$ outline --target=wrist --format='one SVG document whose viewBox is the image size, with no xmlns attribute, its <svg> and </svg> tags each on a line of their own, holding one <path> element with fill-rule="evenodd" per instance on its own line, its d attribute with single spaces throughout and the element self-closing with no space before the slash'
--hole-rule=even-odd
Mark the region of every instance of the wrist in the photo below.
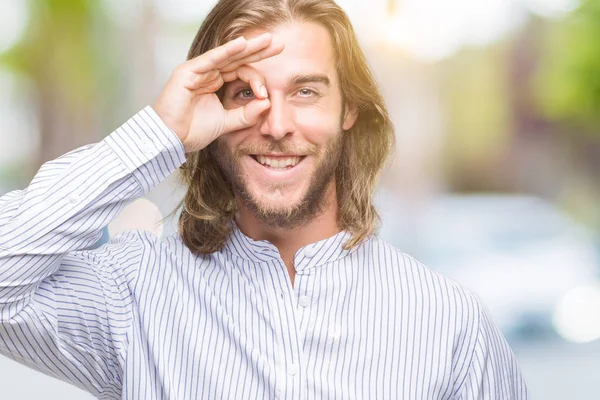
<svg viewBox="0 0 600 400">
<path fill-rule="evenodd" d="M 174 122 L 174 119 L 170 117 L 168 113 L 164 112 L 159 105 L 156 103 L 151 106 L 151 107 L 156 114 L 167 128 L 172 131 L 179 140 L 183 146 L 187 154 L 190 145 L 186 145 L 187 133 L 184 133 L 182 129 L 178 126 L 178 124 Z"/>
</svg>

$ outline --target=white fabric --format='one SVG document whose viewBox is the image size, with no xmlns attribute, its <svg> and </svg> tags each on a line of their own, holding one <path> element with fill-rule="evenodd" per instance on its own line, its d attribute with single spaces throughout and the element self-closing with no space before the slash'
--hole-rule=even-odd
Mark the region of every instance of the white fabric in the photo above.
<svg viewBox="0 0 600 400">
<path fill-rule="evenodd" d="M 83 388 L 102 399 L 377 399 L 527 399 L 527 391 L 515 359 L 504 338 L 473 295 L 374 236 L 351 251 L 343 250 L 346 231 L 300 249 L 295 257 L 296 279 L 293 288 L 277 249 L 266 241 L 253 241 L 235 227 L 225 247 L 217 253 L 197 256 L 191 253 L 176 235 L 162 241 L 147 233 L 132 230 L 97 250 L 83 250 L 97 241 L 102 229 L 128 202 L 144 194 L 186 161 L 181 144 L 149 106 L 100 143 L 79 149 L 43 166 L 28 188 L 0 197 L 0 353 Z"/>
</svg>

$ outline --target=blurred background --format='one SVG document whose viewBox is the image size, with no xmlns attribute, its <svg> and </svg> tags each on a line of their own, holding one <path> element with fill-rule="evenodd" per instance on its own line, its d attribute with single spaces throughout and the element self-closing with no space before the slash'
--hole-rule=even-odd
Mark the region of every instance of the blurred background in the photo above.
<svg viewBox="0 0 600 400">
<path fill-rule="evenodd" d="M 513 346 L 534 399 L 600 399 L 600 104 L 600 0 L 338 0 L 349 15 L 383 91 L 396 126 L 397 144 L 395 159 L 385 170 L 376 198 L 382 217 L 381 235 L 396 246 L 477 293 Z M 26 186 L 41 164 L 81 145 L 98 141 L 155 98 L 174 67 L 185 60 L 186 52 L 201 21 L 216 1 L 209 0 L 0 0 L 0 195 Z M 173 175 L 144 198 L 128 207 L 108 228 L 107 237 L 129 228 L 148 229 L 162 236 L 174 232 L 177 220 L 169 217 L 185 190 Z M 77 389 L 0 357 L 0 399 L 76 399 L 91 398 Z"/>
</svg>

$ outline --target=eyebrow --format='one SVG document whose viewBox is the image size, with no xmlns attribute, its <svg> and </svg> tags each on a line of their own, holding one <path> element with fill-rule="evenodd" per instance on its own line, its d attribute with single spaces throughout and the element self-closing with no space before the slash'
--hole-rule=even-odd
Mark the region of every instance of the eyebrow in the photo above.
<svg viewBox="0 0 600 400">
<path fill-rule="evenodd" d="M 295 85 L 299 85 L 309 83 L 321 83 L 329 87 L 331 83 L 329 78 L 324 74 L 311 74 L 307 75 L 296 75 L 289 79 L 290 84 Z"/>
</svg>

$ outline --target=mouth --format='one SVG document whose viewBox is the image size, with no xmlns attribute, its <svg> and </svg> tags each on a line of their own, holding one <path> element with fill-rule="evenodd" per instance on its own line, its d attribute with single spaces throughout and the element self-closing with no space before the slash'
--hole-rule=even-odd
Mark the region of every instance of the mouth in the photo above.
<svg viewBox="0 0 600 400">
<path fill-rule="evenodd" d="M 306 155 L 250 155 L 256 162 L 265 167 L 273 170 L 280 171 L 289 170 L 295 167 L 299 164 L 305 159 Z"/>
</svg>

